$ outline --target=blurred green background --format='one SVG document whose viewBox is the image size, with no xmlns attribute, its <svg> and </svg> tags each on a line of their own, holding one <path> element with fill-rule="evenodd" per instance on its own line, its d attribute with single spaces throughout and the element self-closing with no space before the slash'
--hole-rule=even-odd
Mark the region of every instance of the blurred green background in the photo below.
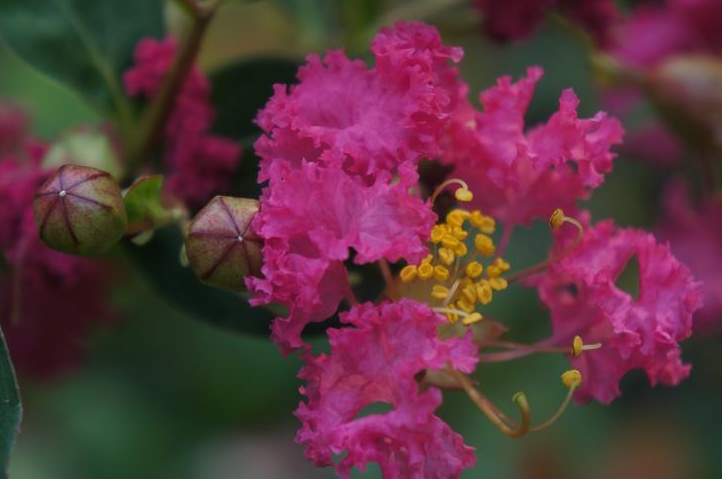
<svg viewBox="0 0 722 479">
<path fill-rule="evenodd" d="M 10 476 L 16 479 L 127 479 L 332 478 L 333 471 L 313 468 L 293 440 L 298 424 L 292 414 L 299 401 L 298 359 L 284 359 L 267 337 L 234 334 L 199 321 L 199 314 L 177 309 L 146 277 L 130 272 L 110 299 L 120 312 L 118 320 L 84 340 L 89 359 L 73 372 L 50 382 L 36 382 L 20 376 L 25 413 L 23 427 L 11 461 Z M 571 408 L 552 429 L 517 441 L 498 433 L 461 393 L 447 393 L 439 414 L 477 450 L 477 467 L 462 476 L 512 479 L 551 478 L 681 479 L 722 477 L 722 384 L 722 341 L 718 338 L 688 340 L 683 352 L 693 367 L 692 377 L 677 388 L 649 388 L 642 374 L 631 374 L 623 383 L 623 396 L 608 408 L 594 404 Z M 394 18 L 422 18 L 439 26 L 446 43 L 463 46 L 466 53 L 461 69 L 473 92 L 486 88 L 502 73 L 518 77 L 529 65 L 541 65 L 547 71 L 537 90 L 528 118 L 531 125 L 554 112 L 561 89 L 572 86 L 581 99 L 581 116 L 589 116 L 599 109 L 598 95 L 582 49 L 572 34 L 549 23 L 532 41 L 501 47 L 484 40 L 474 11 L 459 2 L 405 2 L 401 9 L 396 2 L 285 1 L 228 2 L 212 26 L 199 61 L 207 74 L 245 58 L 276 56 L 296 60 L 309 52 L 349 45 L 354 55 L 362 55 L 375 25 Z M 48 140 L 76 125 L 100 122 L 100 118 L 71 92 L 41 76 L 3 49 L 0 53 L 0 98 L 22 103 L 33 115 L 37 135 Z M 652 227 L 658 214 L 658 197 L 665 175 L 622 153 L 612 173 L 589 204 L 597 219 L 612 217 L 620 224 Z M 557 377 L 566 367 L 563 357 L 536 357 L 480 368 L 477 377 L 490 397 L 511 412 L 511 395 L 520 389 L 526 392 L 537 419 L 552 413 L 565 395 Z M 546 313 L 539 308 L 534 293 L 516 285 L 495 300 L 493 315 L 509 322 L 512 339 L 532 341 L 550 332 Z M 540 225 L 516 235 L 506 256 L 513 265 L 530 265 L 544 255 L 549 240 L 546 228 Z M 174 12 L 166 14 L 171 30 L 183 28 Z M 379 477 L 373 466 L 365 477 Z M 313 347 L 323 348 L 320 338 Z"/>
</svg>

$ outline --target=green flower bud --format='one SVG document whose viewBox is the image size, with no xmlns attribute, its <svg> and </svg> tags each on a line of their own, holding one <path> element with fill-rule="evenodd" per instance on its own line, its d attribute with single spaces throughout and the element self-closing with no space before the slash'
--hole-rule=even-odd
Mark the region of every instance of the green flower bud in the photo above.
<svg viewBox="0 0 722 479">
<path fill-rule="evenodd" d="M 74 165 L 63 165 L 45 181 L 36 194 L 34 202 L 35 221 L 41 238 L 46 245 L 53 249 L 66 253 L 91 256 L 104 253 L 122 237 L 126 228 L 127 220 L 119 185 L 108 173 L 94 168 Z"/>
<path fill-rule="evenodd" d="M 196 276 L 204 283 L 215 287 L 239 292 L 245 290 L 244 277 L 248 275 L 259 275 L 262 263 L 262 240 L 256 235 L 251 226 L 251 222 L 258 210 L 258 200 L 221 196 L 217 196 L 196 215 L 190 224 L 185 244 L 189 262 Z"/>
</svg>

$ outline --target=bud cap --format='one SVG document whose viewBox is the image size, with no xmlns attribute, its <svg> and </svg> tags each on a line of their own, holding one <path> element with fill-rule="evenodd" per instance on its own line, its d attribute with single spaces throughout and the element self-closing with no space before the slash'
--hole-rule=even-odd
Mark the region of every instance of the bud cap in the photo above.
<svg viewBox="0 0 722 479">
<path fill-rule="evenodd" d="M 34 201 L 35 220 L 41 239 L 48 247 L 66 253 L 91 256 L 104 253 L 121 238 L 125 231 L 127 220 L 120 188 L 117 182 L 109 173 L 94 168 L 74 165 L 63 165 L 47 179 L 37 192 Z"/>
<path fill-rule="evenodd" d="M 221 196 L 217 196 L 198 213 L 189 226 L 185 246 L 190 265 L 197 277 L 207 285 L 234 291 L 245 291 L 244 277 L 250 275 L 259 276 L 262 263 L 262 240 L 256 235 L 251 226 L 251 222 L 258 210 L 258 200 Z"/>
</svg>

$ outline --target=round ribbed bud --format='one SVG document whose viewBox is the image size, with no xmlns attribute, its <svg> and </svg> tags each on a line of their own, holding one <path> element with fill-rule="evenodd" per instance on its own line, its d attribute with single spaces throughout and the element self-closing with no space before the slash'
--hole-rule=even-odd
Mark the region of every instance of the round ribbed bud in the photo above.
<svg viewBox="0 0 722 479">
<path fill-rule="evenodd" d="M 109 173 L 93 168 L 74 165 L 64 165 L 51 175 L 37 191 L 34 201 L 35 220 L 41 238 L 46 245 L 55 250 L 78 255 L 96 255 L 104 253 L 120 239 L 125 231 L 127 220 L 120 188 L 116 180 Z"/>
<path fill-rule="evenodd" d="M 196 276 L 204 283 L 214 287 L 235 291 L 245 291 L 244 277 L 249 275 L 259 276 L 262 263 L 262 240 L 256 235 L 251 226 L 251 222 L 258 210 L 258 200 L 221 196 L 217 196 L 196 215 L 190 224 L 185 244 L 189 262 Z"/>
</svg>

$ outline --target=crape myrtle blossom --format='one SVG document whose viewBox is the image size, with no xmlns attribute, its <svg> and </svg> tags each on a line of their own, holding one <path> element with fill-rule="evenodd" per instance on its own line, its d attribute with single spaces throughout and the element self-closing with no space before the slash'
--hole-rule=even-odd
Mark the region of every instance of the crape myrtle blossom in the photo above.
<svg viewBox="0 0 722 479">
<path fill-rule="evenodd" d="M 83 337 L 94 323 L 106 321 L 113 317 L 103 298 L 111 277 L 107 264 L 67 255 L 51 250 L 40 241 L 33 217 L 33 201 L 37 189 L 52 171 L 41 167 L 41 160 L 47 147 L 27 134 L 28 119 L 24 114 L 17 117 L 23 124 L 16 129 L 16 134 L 0 144 L 0 183 L 0 297 L 2 326 L 14 364 L 22 374 L 46 377 L 60 373 L 74 365 L 81 357 Z"/>
<path fill-rule="evenodd" d="M 538 218 L 547 218 L 557 207 L 569 212 L 575 211 L 577 201 L 588 197 L 592 189 L 602 184 L 605 174 L 611 171 L 614 154 L 609 150 L 613 145 L 621 143 L 623 130 L 619 122 L 602 112 L 589 119 L 580 119 L 577 114 L 578 99 L 572 90 L 564 90 L 559 101 L 559 110 L 553 114 L 547 122 L 525 131 L 524 118 L 536 84 L 543 74 L 542 68 L 534 67 L 527 70 L 527 76 L 514 84 L 509 76 L 500 78 L 495 86 L 481 93 L 479 98 L 483 109 L 480 113 L 468 108 L 457 114 L 450 136 L 451 147 L 446 151 L 443 160 L 455 167 L 454 174 L 468 183 L 474 191 L 484 191 L 484 195 L 476 195 L 473 204 L 501 221 L 508 230 L 519 224 L 527 225 Z"/>
<path fill-rule="evenodd" d="M 306 446 L 306 456 L 320 466 L 334 466 L 342 478 L 354 467 L 364 470 L 368 462 L 377 462 L 386 478 L 455 478 L 475 462 L 469 446 L 433 413 L 441 402 L 441 388 L 463 389 L 480 410 L 505 434 L 516 437 L 545 428 L 556 420 L 589 374 L 592 388 L 612 388 L 622 375 L 605 376 L 592 369 L 567 371 L 561 378 L 569 392 L 559 411 L 547 421 L 532 427 L 527 400 L 521 392 L 513 397 L 521 417 L 518 422 L 503 414 L 466 377 L 488 353 L 479 354 L 479 348 L 502 348 L 527 353 L 535 347 L 497 340 L 505 329 L 480 312 L 512 282 L 532 274 L 505 276 L 511 267 L 494 241 L 498 217 L 506 231 L 548 215 L 560 206 L 576 212 L 576 201 L 585 198 L 612 168 L 611 147 L 622 140 L 620 123 L 602 114 L 583 120 L 576 115 L 578 100 L 570 90 L 562 94 L 559 111 L 546 123 L 525 132 L 523 117 L 542 70 L 533 67 L 516 85 L 505 77 L 481 96 L 484 111 L 476 112 L 466 98 L 467 89 L 453 64 L 461 58 L 461 50 L 443 46 L 437 29 L 420 23 L 402 23 L 381 31 L 371 44 L 376 63 L 370 68 L 334 50 L 322 58 L 312 55 L 299 71 L 297 86 L 278 86 L 257 120 L 265 134 L 255 143 L 260 162 L 259 182 L 266 182 L 252 228 L 264 242 L 262 276 L 246 278 L 253 305 L 281 303 L 288 311 L 272 323 L 272 337 L 285 354 L 298 350 L 307 363 L 298 376 L 306 382 L 301 391 L 306 398 L 295 413 L 303 423 L 296 440 Z M 637 254 L 644 265 L 645 296 L 638 301 L 627 300 L 611 287 L 595 289 L 590 308 L 605 306 L 630 331 L 627 343 L 612 344 L 608 354 L 636 358 L 631 367 L 643 368 L 662 382 L 674 382 L 687 371 L 679 362 L 677 342 L 689 333 L 689 314 L 699 305 L 692 298 L 696 285 L 666 249 L 644 233 L 616 240 L 609 232 L 599 242 L 634 240 L 619 256 Z M 358 304 L 351 288 L 345 262 L 379 263 L 388 286 L 380 304 Z M 579 319 L 541 350 L 580 356 L 597 352 L 610 339 Z M 315 355 L 301 337 L 305 325 L 330 318 L 344 299 L 350 308 L 339 315 L 343 328 L 328 330 L 331 353 Z M 425 158 L 455 166 L 454 174 L 425 199 L 418 184 L 417 162 Z M 555 230 L 570 222 L 577 227 L 577 237 L 558 248 L 542 266 L 553 268 L 594 239 L 583 236 L 582 223 L 557 210 L 550 221 Z M 460 185 L 453 195 L 460 204 L 439 218 L 433 209 L 438 196 L 450 185 Z M 606 274 L 605 260 L 580 252 L 579 269 L 586 268 L 586 279 Z M 379 403 L 391 406 L 390 412 L 363 415 L 364 408 Z M 641 317 L 651 318 L 661 326 L 650 332 Z M 402 262 L 397 273 L 388 264 Z M 669 269 L 680 277 L 663 276 Z"/>
<path fill-rule="evenodd" d="M 688 268 L 673 257 L 668 245 L 660 243 L 650 234 L 637 229 L 616 227 L 611 220 L 585 228 L 582 239 L 572 253 L 550 265 L 544 273 L 529 279 L 527 283 L 536 287 L 541 300 L 550 310 L 553 329 L 552 343 L 567 344 L 577 334 L 587 341 L 601 343 L 601 348 L 571 358 L 573 365 L 586 380 L 576 393 L 575 398 L 579 403 L 594 399 L 608 404 L 620 395 L 619 380 L 632 369 L 644 369 L 651 384 L 676 385 L 689 374 L 690 366 L 681 362 L 679 342 L 692 334 L 692 314 L 702 306 L 702 285 L 692 278 Z M 615 284 L 620 275 L 635 257 L 639 266 L 639 296 L 634 297 Z M 557 252 L 565 249 L 573 239 L 567 234 L 557 234 L 555 247 Z"/>
<path fill-rule="evenodd" d="M 199 208 L 214 195 L 226 191 L 230 185 L 230 179 L 240 160 L 241 151 L 237 143 L 229 139 L 208 133 L 216 114 L 211 101 L 211 86 L 198 67 L 193 66 L 184 80 L 165 126 L 165 155 L 164 162 L 167 173 L 165 184 L 166 189 L 183 200 L 192 208 Z M 143 39 L 138 42 L 134 53 L 135 65 L 124 73 L 124 83 L 127 94 L 134 97 L 140 96 L 149 100 L 158 95 L 163 81 L 172 65 L 178 44 L 174 38 L 168 37 L 162 40 Z"/>
<path fill-rule="evenodd" d="M 706 198 L 698 205 L 693 204 L 687 185 L 680 179 L 669 184 L 663 194 L 663 216 L 657 229 L 657 234 L 669 242 L 673 253 L 688 265 L 695 275 L 703 281 L 704 307 L 695 314 L 693 325 L 695 333 L 710 333 L 719 331 L 722 326 L 722 275 L 718 274 L 722 266 L 722 203 L 719 198 L 711 197 Z"/>
</svg>

